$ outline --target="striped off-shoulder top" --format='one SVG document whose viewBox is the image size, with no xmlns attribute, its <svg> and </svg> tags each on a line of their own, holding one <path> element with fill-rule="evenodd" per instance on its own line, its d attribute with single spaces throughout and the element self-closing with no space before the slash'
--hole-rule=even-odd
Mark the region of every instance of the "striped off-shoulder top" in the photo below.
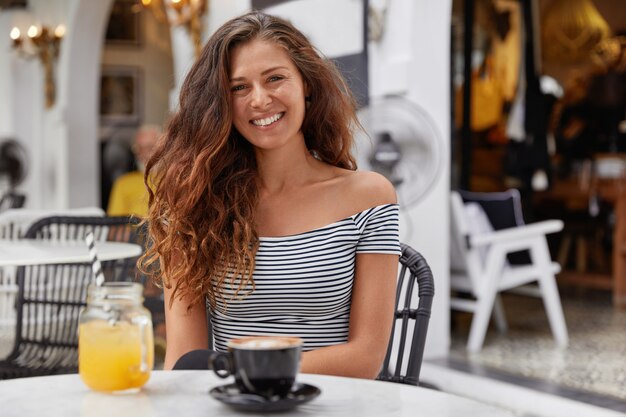
<svg viewBox="0 0 626 417">
<path fill-rule="evenodd" d="M 253 276 L 255 284 L 254 291 L 242 298 L 229 300 L 227 306 L 221 305 L 212 313 L 214 348 L 219 351 L 225 351 L 228 339 L 253 335 L 289 335 L 301 337 L 304 341 L 304 351 L 347 342 L 352 288 L 354 279 L 356 255 L 362 253 L 400 254 L 399 235 L 399 208 L 397 204 L 387 204 L 374 207 L 323 227 L 299 234 L 276 237 L 260 237 Z M 230 295 L 227 288 L 224 295 Z"/>
</svg>

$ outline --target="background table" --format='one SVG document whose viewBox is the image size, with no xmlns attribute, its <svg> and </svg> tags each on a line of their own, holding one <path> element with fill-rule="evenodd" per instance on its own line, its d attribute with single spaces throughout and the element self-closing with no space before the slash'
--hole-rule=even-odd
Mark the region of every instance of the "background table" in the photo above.
<svg viewBox="0 0 626 417">
<path fill-rule="evenodd" d="M 21 239 L 19 240 L 0 240 L 0 266 L 20 266 L 50 264 L 79 263 L 86 263 L 90 262 L 88 247 L 84 241 L 54 241 Z M 142 250 L 140 245 L 130 243 L 106 241 L 107 242 L 96 242 L 97 257 L 102 261 L 130 258 L 141 254 Z"/>
<path fill-rule="evenodd" d="M 91 260 L 87 245 L 84 241 L 53 241 L 20 239 L 18 240 L 0 240 L 0 268 L 3 268 L 0 283 L 0 359 L 5 358 L 10 352 L 14 344 L 16 314 L 14 306 L 18 289 L 15 279 L 15 267 L 24 266 L 57 264 L 90 263 Z M 130 243 L 106 241 L 107 242 L 96 242 L 96 250 L 101 261 L 106 261 L 130 258 L 141 255 L 143 248 L 139 245 Z"/>
<path fill-rule="evenodd" d="M 210 397 L 207 392 L 215 386 L 232 382 L 232 379 L 219 379 L 210 371 L 155 371 L 142 391 L 136 394 L 112 395 L 93 392 L 83 385 L 78 375 L 68 375 L 0 381 L 0 408 L 3 417 L 106 417 L 118 417 L 183 416 L 188 417 L 235 416 L 254 416 L 259 414 L 238 412 Z M 285 417 L 295 416 L 388 417 L 392 416 L 455 417 L 469 417 L 514 416 L 509 411 L 453 395 L 429 389 L 387 382 L 305 374 L 301 374 L 297 380 L 320 387 L 323 393 L 315 399 L 291 411 L 279 414 Z"/>
<path fill-rule="evenodd" d="M 558 259 L 563 269 L 557 276 L 559 282 L 613 291 L 613 303 L 615 307 L 626 308 L 626 276 L 621 263 L 623 262 L 626 234 L 626 178 L 597 178 L 589 184 L 581 185 L 581 179 L 574 177 L 564 179 L 555 179 L 552 188 L 547 191 L 534 193 L 535 204 L 558 201 L 562 202 L 565 210 L 580 211 L 588 210 L 590 198 L 594 196 L 614 207 L 615 225 L 612 238 L 613 250 L 611 261 L 613 265 L 609 273 L 599 272 L 586 270 L 585 263 L 586 253 L 577 254 L 578 258 L 577 262 L 581 264 L 580 270 L 567 270 L 565 264 L 568 259 Z M 565 222 L 564 236 L 568 235 L 568 221 Z M 590 216 L 588 222 L 592 221 Z"/>
</svg>

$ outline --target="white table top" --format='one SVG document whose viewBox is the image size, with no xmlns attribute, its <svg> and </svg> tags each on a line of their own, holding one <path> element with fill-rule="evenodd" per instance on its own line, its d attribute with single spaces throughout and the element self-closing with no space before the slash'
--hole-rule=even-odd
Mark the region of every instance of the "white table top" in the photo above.
<svg viewBox="0 0 626 417">
<path fill-rule="evenodd" d="M 0 266 L 19 266 L 49 264 L 76 263 L 90 263 L 90 258 L 87 245 L 84 241 L 53 241 L 21 239 L 19 240 L 0 240 Z M 95 242 L 99 260 L 103 261 L 128 258 L 141 255 L 142 249 L 140 245 L 128 243 L 106 241 L 108 242 Z"/>
<path fill-rule="evenodd" d="M 223 380 L 216 377 L 212 371 L 155 371 L 142 391 L 136 394 L 112 395 L 90 391 L 76 374 L 0 381 L 0 414 L 4 417 L 112 417 L 184 416 L 188 417 L 235 416 L 257 416 L 262 414 L 238 412 L 219 402 L 207 394 L 210 389 L 221 384 L 231 383 L 232 379 Z M 303 416 L 380 417 L 401 416 L 422 417 L 479 417 L 514 416 L 511 412 L 472 400 L 433 390 L 394 383 L 317 375 L 301 374 L 298 381 L 318 386 L 322 391 L 321 395 L 293 410 L 279 413 L 285 417 Z"/>
</svg>

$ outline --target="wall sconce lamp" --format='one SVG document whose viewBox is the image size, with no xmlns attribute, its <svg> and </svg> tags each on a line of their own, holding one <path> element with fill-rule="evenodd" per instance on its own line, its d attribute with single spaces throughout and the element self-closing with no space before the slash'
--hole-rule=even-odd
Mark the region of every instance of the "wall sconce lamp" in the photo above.
<svg viewBox="0 0 626 417">
<path fill-rule="evenodd" d="M 45 102 L 46 108 L 52 107 L 55 101 L 56 91 L 54 76 L 54 65 L 59 54 L 61 41 L 66 31 L 65 26 L 61 24 L 52 30 L 45 26 L 41 26 L 31 25 L 27 31 L 26 37 L 22 36 L 21 32 L 18 27 L 13 27 L 10 33 L 13 47 L 21 57 L 29 59 L 34 57 L 38 57 L 44 68 L 45 78 Z"/>
<path fill-rule="evenodd" d="M 173 26 L 185 26 L 193 42 L 196 59 L 199 56 L 202 45 L 202 34 L 203 28 L 202 19 L 208 8 L 208 0 L 140 0 L 143 6 L 151 10 L 158 21 Z"/>
</svg>

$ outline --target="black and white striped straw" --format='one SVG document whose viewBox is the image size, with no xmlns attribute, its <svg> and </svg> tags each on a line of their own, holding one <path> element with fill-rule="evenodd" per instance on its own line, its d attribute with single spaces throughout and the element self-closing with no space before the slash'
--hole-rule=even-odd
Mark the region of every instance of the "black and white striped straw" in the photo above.
<svg viewBox="0 0 626 417">
<path fill-rule="evenodd" d="M 98 258 L 97 251 L 95 247 L 95 242 L 93 233 L 91 231 L 86 234 L 85 239 L 86 243 L 87 243 L 91 260 L 92 268 L 95 277 L 95 281 L 97 286 L 101 286 L 104 282 L 104 276 L 101 264 Z"/>
</svg>

